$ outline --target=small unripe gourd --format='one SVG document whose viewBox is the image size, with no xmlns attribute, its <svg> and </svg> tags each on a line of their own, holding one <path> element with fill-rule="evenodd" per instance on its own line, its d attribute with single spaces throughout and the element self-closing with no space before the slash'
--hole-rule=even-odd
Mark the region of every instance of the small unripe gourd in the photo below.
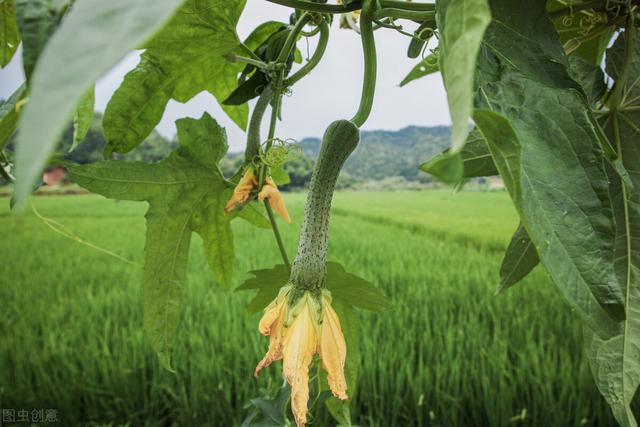
<svg viewBox="0 0 640 427">
<path fill-rule="evenodd" d="M 359 142 L 360 134 L 358 127 L 348 120 L 339 120 L 330 124 L 324 134 L 321 148 L 312 177 L 304 214 L 297 254 L 292 267 L 290 281 L 293 286 L 300 290 L 316 290 L 322 288 L 324 283 L 328 238 L 330 210 L 333 195 L 338 176 L 346 160 L 356 147 Z"/>
</svg>

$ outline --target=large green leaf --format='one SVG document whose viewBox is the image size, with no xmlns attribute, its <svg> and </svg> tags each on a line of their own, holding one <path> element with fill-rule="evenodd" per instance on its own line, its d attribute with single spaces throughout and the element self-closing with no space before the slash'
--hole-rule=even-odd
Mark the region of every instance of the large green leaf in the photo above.
<svg viewBox="0 0 640 427">
<path fill-rule="evenodd" d="M 390 301 L 381 291 L 368 281 L 345 271 L 339 263 L 333 262 L 327 262 L 326 286 L 334 298 L 343 300 L 356 307 L 376 312 L 380 312 L 391 307 Z M 237 290 L 259 290 L 248 306 L 248 311 L 254 313 L 264 309 L 277 295 L 280 288 L 288 283 L 289 277 L 289 270 L 283 265 L 277 265 L 270 269 L 253 270 L 249 272 L 253 277 L 248 278 Z"/>
<path fill-rule="evenodd" d="M 451 154 L 458 153 L 462 148 L 469 132 L 469 121 L 472 115 L 474 91 L 474 76 L 476 68 L 476 60 L 484 33 L 491 20 L 491 16 L 487 0 L 440 0 L 435 3 L 439 33 L 440 68 L 447 94 L 452 123 L 451 148 Z"/>
<path fill-rule="evenodd" d="M 636 420 L 630 406 L 640 384 L 640 300 L 640 144 L 640 109 L 624 111 L 624 106 L 622 111 L 618 111 L 603 119 L 606 133 L 615 144 L 618 154 L 629 174 L 634 188 L 629 188 L 615 173 L 610 173 L 612 198 L 616 221 L 616 271 L 620 280 L 624 285 L 627 316 L 621 327 L 620 334 L 604 340 L 585 328 L 585 336 L 587 351 L 595 379 L 599 389 L 611 407 L 618 422 L 623 426 L 637 426 Z M 640 44 L 636 39 L 629 49 L 628 78 L 622 88 L 622 101 L 630 101 L 626 108 L 640 105 Z M 626 33 L 622 34 L 612 48 L 607 51 L 607 72 L 618 84 L 625 55 Z"/>
<path fill-rule="evenodd" d="M 33 183 L 72 116 L 80 99 L 97 79 L 129 52 L 139 46 L 153 35 L 167 20 L 183 0 L 138 0 L 134 2 L 127 0 L 80 0 L 75 3 L 60 27 L 46 44 L 30 83 L 30 101 L 25 108 L 19 127 L 16 157 L 16 181 L 13 194 L 18 205 L 22 205 L 30 191 Z"/>
<path fill-rule="evenodd" d="M 208 91 L 220 101 L 224 100 L 236 87 L 236 76 L 243 66 L 228 62 L 223 55 L 238 48 L 240 44 L 236 32 L 236 25 L 246 1 L 229 2 L 222 0 L 188 0 L 175 16 L 158 35 L 149 42 L 138 66 L 127 75 L 106 108 L 103 125 L 108 144 L 105 148 L 107 156 L 111 151 L 122 152 L 130 151 L 146 138 L 160 121 L 169 100 L 174 99 L 180 102 L 186 102 L 202 91 Z M 247 125 L 248 106 L 222 106 L 228 114 L 243 130 Z"/>
<path fill-rule="evenodd" d="M 543 0 L 532 2 L 504 0 L 491 0 L 493 21 L 486 33 L 479 65 L 477 106 L 488 109 L 474 115 L 477 125 L 487 140 L 492 155 L 509 191 L 523 223 L 539 254 L 541 261 L 569 302 L 585 320 L 604 336 L 616 329 L 615 322 L 608 321 L 605 311 L 615 320 L 624 318 L 624 303 L 623 292 L 614 272 L 613 259 L 615 229 L 603 157 L 586 98 L 582 89 L 569 75 L 568 62 L 554 28 L 547 17 Z M 603 309 L 592 307 L 595 299 Z"/>
<path fill-rule="evenodd" d="M 514 285 L 527 275 L 539 262 L 539 258 L 534 245 L 527 233 L 526 229 L 520 224 L 512 237 L 503 259 L 500 270 L 500 282 L 496 294 L 501 292 Z"/>
<path fill-rule="evenodd" d="M 10 62 L 18 47 L 20 40 L 16 18 L 14 0 L 2 0 L 0 3 L 0 68 L 4 67 Z"/>
<path fill-rule="evenodd" d="M 231 285 L 233 261 L 233 244 L 230 223 L 231 218 L 223 213 L 224 206 L 232 191 L 216 165 L 228 149 L 224 131 L 206 112 L 201 119 L 180 119 L 177 123 L 180 146 L 166 159 L 156 164 L 130 163 L 119 161 L 106 161 L 70 168 L 70 176 L 75 182 L 91 191 L 113 199 L 143 201 L 148 202 L 143 291 L 145 314 L 145 327 L 153 345 L 165 367 L 170 367 L 170 356 L 179 319 L 182 290 L 185 282 L 190 240 L 193 231 L 202 236 L 208 261 L 218 281 L 225 286 Z"/>
<path fill-rule="evenodd" d="M 563 165 L 575 156 L 554 158 L 553 150 L 525 133 L 527 144 L 521 142 L 516 130 L 504 116 L 490 110 L 477 110 L 473 117 L 486 138 L 493 157 L 522 221 L 535 245 L 541 260 L 554 281 L 569 303 L 587 324 L 602 336 L 611 336 L 617 332 L 618 326 L 610 316 L 620 317 L 622 309 L 619 285 L 612 271 L 613 251 L 608 237 L 609 229 L 608 207 L 587 198 L 593 197 L 590 183 L 579 183 L 580 187 L 573 189 L 571 179 L 578 181 L 585 172 L 574 165 Z M 569 151 L 572 147 L 566 140 L 561 143 L 554 139 L 548 142 Z M 571 177 L 558 176 L 560 171 L 575 172 Z M 545 110 L 531 109 L 535 116 L 542 115 Z M 584 199 L 590 200 L 591 204 L 586 204 Z M 544 122 L 539 126 L 550 126 Z"/>
</svg>

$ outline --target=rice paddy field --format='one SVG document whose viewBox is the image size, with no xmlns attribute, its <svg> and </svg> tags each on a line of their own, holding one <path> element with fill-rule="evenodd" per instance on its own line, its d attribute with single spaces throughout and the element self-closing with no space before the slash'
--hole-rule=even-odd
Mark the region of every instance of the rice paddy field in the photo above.
<svg viewBox="0 0 640 427">
<path fill-rule="evenodd" d="M 357 393 L 352 402 L 352 422 L 362 426 L 614 426 L 614 421 L 593 383 L 582 349 L 580 326 L 541 268 L 503 295 L 494 296 L 502 254 L 518 221 L 506 193 L 433 191 L 417 192 L 362 193 L 342 192 L 335 196 L 329 257 L 340 261 L 346 269 L 375 283 L 393 300 L 394 309 L 382 314 L 363 313 L 361 368 Z M 254 366 L 266 350 L 267 340 L 256 332 L 259 315 L 249 315 L 244 308 L 252 295 L 218 288 L 207 269 L 201 241 L 194 237 L 182 322 L 174 359 L 175 374 L 161 370 L 142 332 L 141 269 L 57 234 L 31 212 L 16 216 L 9 212 L 7 199 L 0 199 L 0 304 L 0 408 L 55 408 L 60 425 L 238 426 L 247 415 L 246 403 L 281 386 L 280 363 L 268 368 L 257 381 L 252 376 Z M 41 215 L 57 220 L 83 239 L 139 264 L 143 259 L 145 203 L 114 202 L 98 196 L 35 197 L 32 201 Z M 241 283 L 249 269 L 268 268 L 279 261 L 271 231 L 258 230 L 236 219 L 236 285 Z M 282 227 L 290 255 L 294 253 L 305 195 L 294 194 L 286 196 L 295 224 Z M 316 415 L 313 426 L 333 425 L 327 414 Z"/>
</svg>

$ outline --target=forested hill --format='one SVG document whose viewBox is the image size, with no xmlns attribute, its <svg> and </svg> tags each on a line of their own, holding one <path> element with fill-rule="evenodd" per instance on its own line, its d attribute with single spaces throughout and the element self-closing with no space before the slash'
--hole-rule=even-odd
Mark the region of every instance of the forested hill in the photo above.
<svg viewBox="0 0 640 427">
<path fill-rule="evenodd" d="M 433 127 L 425 127 L 411 126 L 397 131 L 362 131 L 360 143 L 345 165 L 344 171 L 357 180 L 379 180 L 395 176 L 400 176 L 408 180 L 416 180 L 420 175 L 425 176 L 419 170 L 419 164 L 446 148 L 449 143 L 450 128 L 445 126 Z M 317 138 L 305 138 L 299 142 L 306 155 L 315 160 L 320 148 L 321 140 Z"/>
<path fill-rule="evenodd" d="M 348 187 L 364 185 L 394 188 L 402 187 L 416 181 L 429 182 L 431 177 L 419 171 L 419 164 L 449 146 L 449 127 L 423 127 L 411 126 L 397 131 L 363 131 L 360 144 L 347 162 L 339 181 L 339 187 Z M 101 124 L 102 116 L 97 114 L 86 138 L 75 150 L 70 151 L 73 128 L 68 128 L 58 147 L 58 152 L 67 159 L 80 163 L 88 163 L 103 160 L 104 137 Z M 314 163 L 319 151 L 321 142 L 320 138 L 305 138 L 299 142 L 305 155 L 288 163 L 285 167 L 291 178 L 291 183 L 288 188 L 305 187 L 310 179 Z M 166 157 L 177 145 L 177 141 L 168 141 L 154 131 L 146 141 L 129 153 L 113 156 L 119 159 L 130 161 L 156 162 Z M 230 154 L 220 163 L 225 176 L 232 176 L 242 164 L 244 157 L 240 152 Z"/>
</svg>

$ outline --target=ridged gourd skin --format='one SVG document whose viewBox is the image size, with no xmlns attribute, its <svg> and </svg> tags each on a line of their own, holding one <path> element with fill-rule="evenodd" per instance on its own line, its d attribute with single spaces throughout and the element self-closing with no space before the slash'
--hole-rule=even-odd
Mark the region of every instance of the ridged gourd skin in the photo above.
<svg viewBox="0 0 640 427">
<path fill-rule="evenodd" d="M 312 177 L 303 219 L 297 253 L 291 269 L 290 282 L 297 291 L 318 291 L 324 286 L 328 241 L 330 210 L 334 191 L 338 176 L 346 160 L 358 145 L 360 138 L 360 132 L 357 126 L 348 120 L 339 120 L 330 124 L 324 134 L 321 148 Z"/>
</svg>

